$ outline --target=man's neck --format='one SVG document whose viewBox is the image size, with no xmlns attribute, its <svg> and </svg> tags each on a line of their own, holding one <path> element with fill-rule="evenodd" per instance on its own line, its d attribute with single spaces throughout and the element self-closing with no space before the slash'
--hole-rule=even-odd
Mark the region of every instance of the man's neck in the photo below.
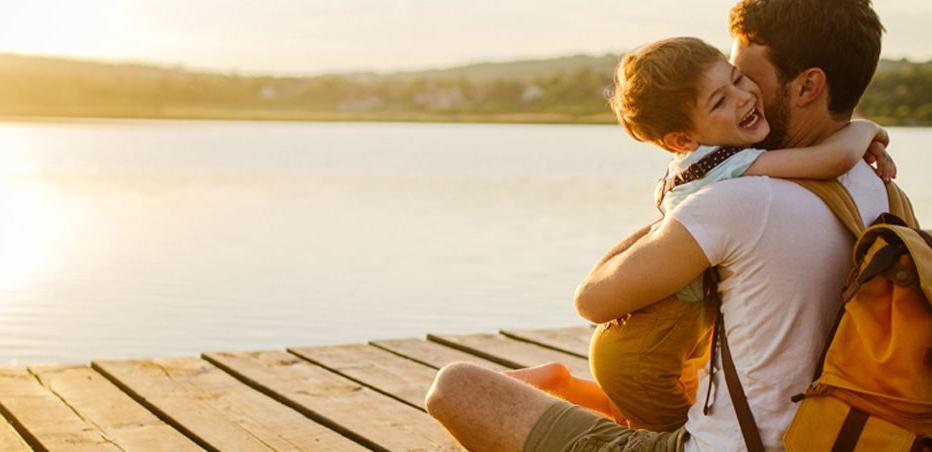
<svg viewBox="0 0 932 452">
<path fill-rule="evenodd" d="M 826 112 L 821 112 L 822 114 L 813 111 L 808 114 L 803 114 L 799 119 L 799 123 L 790 126 L 790 133 L 787 137 L 785 147 L 803 147 L 812 146 L 820 143 L 847 125 L 850 119 L 838 119 L 834 118 Z"/>
</svg>

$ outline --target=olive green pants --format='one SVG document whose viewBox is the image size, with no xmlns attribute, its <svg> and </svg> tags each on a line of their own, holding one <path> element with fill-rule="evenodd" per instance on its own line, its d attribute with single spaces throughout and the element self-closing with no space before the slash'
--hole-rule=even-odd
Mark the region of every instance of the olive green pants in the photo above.
<svg viewBox="0 0 932 452">
<path fill-rule="evenodd" d="M 588 452 L 681 452 L 687 434 L 683 428 L 670 432 L 659 432 L 630 429 L 574 404 L 559 400 L 547 409 L 532 429 L 523 447 L 524 452 L 554 452 L 559 451 Z"/>
</svg>

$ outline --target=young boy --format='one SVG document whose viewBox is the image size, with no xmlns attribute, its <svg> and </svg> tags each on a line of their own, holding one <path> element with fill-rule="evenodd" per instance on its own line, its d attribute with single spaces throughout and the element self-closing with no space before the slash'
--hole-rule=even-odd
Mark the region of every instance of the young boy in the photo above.
<svg viewBox="0 0 932 452">
<path fill-rule="evenodd" d="M 692 193 L 713 182 L 741 176 L 764 176 L 791 178 L 834 179 L 851 169 L 862 157 L 877 162 L 877 174 L 885 180 L 895 177 L 895 167 L 884 149 L 888 139 L 884 130 L 871 121 L 854 121 L 817 146 L 769 151 L 749 148 L 766 137 L 771 130 L 765 116 L 759 87 L 729 64 L 721 52 L 695 38 L 672 38 L 644 46 L 624 57 L 618 67 L 611 104 L 622 126 L 635 140 L 652 142 L 675 155 L 657 189 L 657 204 L 663 214 L 670 211 Z M 562 363 L 554 363 L 505 373 L 579 405 L 586 406 L 631 427 L 663 431 L 675 430 L 685 422 L 687 410 L 694 400 L 697 368 L 707 357 L 710 327 L 700 278 L 668 298 L 596 328 L 590 344 L 590 368 L 597 383 L 573 377 Z"/>
</svg>

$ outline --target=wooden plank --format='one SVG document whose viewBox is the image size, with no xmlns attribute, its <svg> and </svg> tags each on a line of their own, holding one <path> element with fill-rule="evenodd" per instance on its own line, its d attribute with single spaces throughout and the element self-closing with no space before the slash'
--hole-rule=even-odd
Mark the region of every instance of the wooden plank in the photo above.
<svg viewBox="0 0 932 452">
<path fill-rule="evenodd" d="M 454 440 L 425 413 L 342 377 L 289 353 L 275 351 L 242 353 L 209 353 L 204 357 L 243 381 L 321 423 L 376 450 L 460 450 Z"/>
<path fill-rule="evenodd" d="M 582 358 L 588 358 L 589 345 L 594 329 L 589 326 L 576 327 L 553 329 L 513 330 L 503 330 L 499 332 L 508 337 L 533 343 L 556 350 L 572 354 Z"/>
<path fill-rule="evenodd" d="M 410 339 L 400 339 L 371 341 L 370 345 L 383 349 L 439 370 L 444 365 L 455 362 L 463 361 L 481 365 L 497 371 L 511 368 L 479 357 L 475 355 L 434 342 L 427 341 L 420 339 L 408 338 Z"/>
<path fill-rule="evenodd" d="M 554 361 L 561 362 L 569 368 L 572 374 L 581 378 L 592 379 L 587 360 L 574 355 L 539 346 L 534 344 L 509 338 L 499 334 L 492 334 L 483 333 L 467 335 L 440 335 L 428 334 L 428 339 L 499 363 L 514 368 L 527 367 Z"/>
<path fill-rule="evenodd" d="M 81 418 L 25 369 L 0 369 L 0 411 L 16 428 L 31 447 L 41 450 L 67 449 L 76 451 L 95 450 L 99 451 L 120 450 L 101 432 Z"/>
<path fill-rule="evenodd" d="M 140 450 L 188 451 L 203 450 L 182 434 L 163 422 L 94 370 L 85 366 L 45 366 L 29 368 L 30 372 L 37 377 L 39 381 L 67 404 L 67 406 L 87 422 L 93 425 L 121 449 Z"/>
<path fill-rule="evenodd" d="M 332 346 L 289 348 L 289 352 L 347 378 L 409 405 L 424 412 L 423 402 L 437 371 L 435 369 L 402 357 L 382 349 L 365 344 L 349 344 Z"/>
<path fill-rule="evenodd" d="M 32 450 L 21 436 L 16 431 L 14 427 L 0 414 L 0 452 L 27 452 Z"/>
<path fill-rule="evenodd" d="M 91 364 L 94 368 L 166 422 L 184 433 L 203 447 L 213 450 L 362 450 L 360 446 L 245 385 L 208 362 L 198 358 L 135 361 L 96 361 Z"/>
</svg>

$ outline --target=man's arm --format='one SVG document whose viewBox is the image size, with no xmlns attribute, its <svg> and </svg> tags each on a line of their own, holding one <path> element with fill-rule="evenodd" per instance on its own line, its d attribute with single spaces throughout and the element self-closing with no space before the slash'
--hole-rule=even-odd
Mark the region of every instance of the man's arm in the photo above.
<svg viewBox="0 0 932 452">
<path fill-rule="evenodd" d="M 612 258 L 628 249 L 640 239 L 648 234 L 653 226 L 664 220 L 661 218 L 635 232 L 610 249 L 596 264 L 595 269 L 603 265 Z"/>
<path fill-rule="evenodd" d="M 703 251 L 685 227 L 675 220 L 666 219 L 656 231 L 650 232 L 648 227 L 640 230 L 614 247 L 595 267 L 576 289 L 575 303 L 578 314 L 591 322 L 602 323 L 612 320 L 658 301 L 684 287 L 703 272 L 710 264 Z"/>
</svg>

